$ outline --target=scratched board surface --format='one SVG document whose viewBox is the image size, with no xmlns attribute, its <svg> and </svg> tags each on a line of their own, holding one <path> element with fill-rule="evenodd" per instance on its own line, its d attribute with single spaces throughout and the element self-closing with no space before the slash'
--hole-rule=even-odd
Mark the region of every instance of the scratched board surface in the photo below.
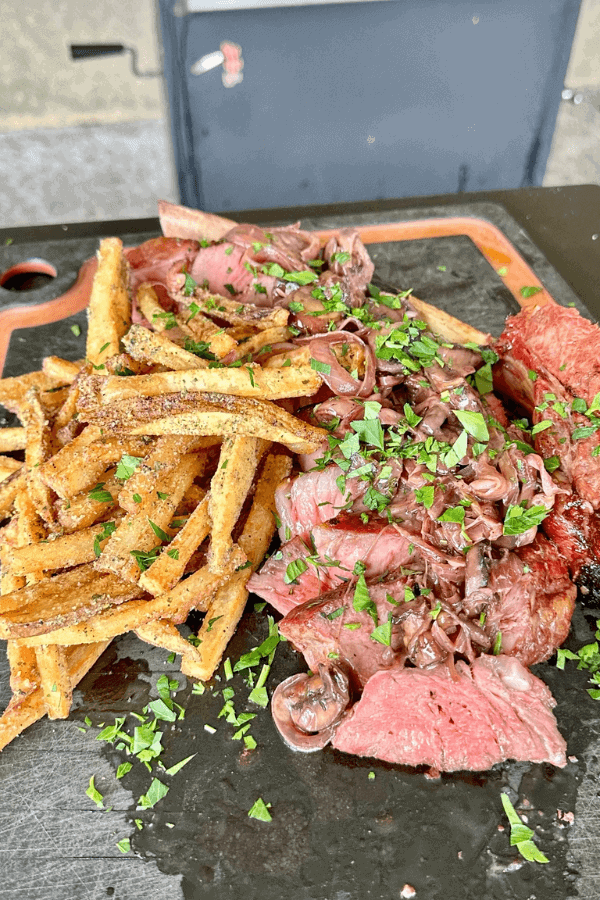
<svg viewBox="0 0 600 900">
<path fill-rule="evenodd" d="M 421 771 L 350 757 L 330 749 L 311 755 L 296 754 L 283 745 L 267 711 L 250 704 L 244 672 L 227 681 L 222 669 L 200 697 L 166 654 L 129 635 L 115 640 L 75 692 L 75 708 L 67 721 L 37 723 L 0 753 L 1 897 L 35 900 L 46 898 L 211 898 L 222 900 L 295 897 L 299 900 L 386 900 L 400 897 L 407 884 L 428 900 L 558 900 L 599 895 L 597 794 L 600 711 L 586 693 L 587 676 L 569 663 L 563 673 L 549 663 L 535 668 L 557 698 L 556 714 L 572 760 L 563 771 L 547 765 L 504 764 L 487 773 L 458 773 L 430 781 Z M 501 281 L 468 238 L 459 237 L 370 246 L 378 280 L 413 292 L 495 335 L 514 302 Z M 156 697 L 156 679 L 165 672 L 178 682 L 175 700 L 186 710 L 184 719 L 162 724 L 165 768 L 193 756 L 176 775 L 147 771 L 139 762 L 119 781 L 114 774 L 126 755 L 96 738 L 101 727 L 124 715 L 130 732 L 146 702 Z M 303 226 L 312 228 L 443 215 L 477 215 L 498 224 L 560 303 L 578 302 L 566 285 L 503 209 L 486 203 L 473 206 L 306 219 Z M 14 331 L 3 375 L 18 374 L 38 367 L 43 356 L 53 353 L 74 359 L 84 355 L 85 315 L 80 313 L 65 322 Z M 46 258 L 60 270 L 56 282 L 30 294 L 24 302 L 44 302 L 68 289 L 81 262 L 95 251 L 96 239 L 78 238 L 72 227 L 66 239 L 0 249 L 2 271 L 26 256 Z M 536 830 L 536 840 L 551 861 L 546 865 L 526 864 L 510 846 L 500 800 L 503 787 Z M 228 652 L 233 662 L 266 638 L 268 609 L 256 609 L 252 601 Z M 232 687 L 235 712 L 256 712 L 250 731 L 258 746 L 248 753 L 223 711 L 223 689 Z M 305 668 L 301 658 L 286 644 L 279 645 L 267 685 L 270 692 L 286 676 Z M 575 648 L 594 638 L 595 612 L 579 606 L 567 646 Z M 167 795 L 149 810 L 137 805 L 155 773 L 169 788 Z M 271 823 L 248 818 L 248 811 L 259 796 L 270 805 Z M 9 700 L 8 669 L 3 651 L 0 664 L 0 704 Z M 105 801 L 100 810 L 85 793 L 92 775 Z M 126 244 L 138 243 L 151 234 L 121 234 Z M 129 837 L 132 851 L 122 855 L 116 844 Z M 15 295 L 2 290 L 0 304 L 14 304 Z M 557 814 L 575 812 L 574 825 Z M 75 321 L 82 328 L 79 338 L 70 329 Z"/>
</svg>

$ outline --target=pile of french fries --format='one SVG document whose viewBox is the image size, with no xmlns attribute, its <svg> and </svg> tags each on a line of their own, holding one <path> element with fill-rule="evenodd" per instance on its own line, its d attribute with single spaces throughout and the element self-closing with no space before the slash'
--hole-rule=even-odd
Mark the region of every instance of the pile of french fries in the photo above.
<svg viewBox="0 0 600 900">
<path fill-rule="evenodd" d="M 198 290 L 195 304 L 202 310 L 188 317 L 163 310 L 151 285 L 139 287 L 137 303 L 152 328 L 133 323 L 128 267 L 119 238 L 102 240 L 89 304 L 86 361 L 70 362 L 53 356 L 45 359 L 41 371 L 0 381 L 0 403 L 18 415 L 23 427 L 0 429 L 0 454 L 24 450 L 24 463 L 8 455 L 0 455 L 0 519 L 9 521 L 0 531 L 0 638 L 7 641 L 12 698 L 0 721 L 0 749 L 45 713 L 52 719 L 68 717 L 74 688 L 115 636 L 133 630 L 142 640 L 180 655 L 183 674 L 203 680 L 211 678 L 244 610 L 248 579 L 266 554 L 275 529 L 274 492 L 291 468 L 291 452 L 310 453 L 320 446 L 325 432 L 289 415 L 274 399 L 314 396 L 322 380 L 305 359 L 272 358 L 267 368 L 255 362 L 262 349 L 288 337 L 288 310 L 258 310 Z M 186 337 L 207 346 L 214 360 L 242 361 L 237 367 L 217 367 L 183 347 Z M 177 629 L 194 609 L 206 613 L 196 638 L 191 643 Z"/>
</svg>

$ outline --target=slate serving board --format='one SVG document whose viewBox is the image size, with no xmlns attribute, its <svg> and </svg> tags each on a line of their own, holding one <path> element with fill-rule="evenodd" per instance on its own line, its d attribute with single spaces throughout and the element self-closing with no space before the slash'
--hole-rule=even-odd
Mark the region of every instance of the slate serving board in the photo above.
<svg viewBox="0 0 600 900">
<path fill-rule="evenodd" d="M 488 773 L 459 773 L 432 780 L 411 769 L 350 757 L 329 749 L 313 755 L 294 754 L 279 739 L 267 711 L 251 706 L 242 672 L 226 682 L 222 668 L 203 696 L 198 697 L 165 653 L 126 635 L 115 641 L 80 685 L 69 721 L 37 723 L 0 754 L 0 869 L 3 875 L 3 896 L 25 900 L 41 898 L 172 898 L 346 900 L 401 898 L 412 885 L 419 900 L 564 900 L 577 896 L 589 898 L 600 894 L 600 876 L 594 860 L 600 847 L 597 801 L 600 707 L 586 695 L 586 675 L 568 663 L 564 673 L 547 663 L 535 669 L 555 693 L 559 727 L 568 740 L 569 764 L 563 771 L 547 765 L 505 764 Z M 468 238 L 452 237 L 370 246 L 379 280 L 406 288 L 487 332 L 499 334 L 505 315 L 514 310 L 514 298 Z M 171 790 L 152 810 L 136 810 L 136 799 L 147 790 L 151 776 L 139 762 L 120 782 L 115 779 L 116 767 L 126 757 L 94 738 L 99 730 L 82 724 L 87 715 L 96 726 L 140 710 L 155 693 L 156 678 L 165 671 L 181 682 L 175 699 L 186 709 L 185 718 L 164 729 L 165 766 L 197 754 L 175 777 L 161 776 Z M 584 307 L 502 206 L 481 204 L 303 219 L 304 228 L 321 228 L 443 216 L 472 215 L 494 222 L 515 245 L 556 300 Z M 20 241 L 0 249 L 0 272 L 29 257 L 42 257 L 58 269 L 57 279 L 34 292 L 16 295 L 0 288 L 0 305 L 45 302 L 63 293 L 71 284 L 82 261 L 95 252 L 98 237 L 81 237 L 72 225 L 61 240 Z M 84 354 L 85 313 L 60 322 L 13 332 L 3 375 L 14 375 L 35 369 L 46 354 L 76 358 Z M 551 861 L 546 865 L 526 864 L 509 844 L 499 793 L 507 785 L 514 803 L 536 829 L 536 840 Z M 267 609 L 257 612 L 251 602 L 228 652 L 233 662 L 267 636 Z M 256 711 L 251 730 L 258 749 L 244 754 L 241 741 L 231 740 L 236 728 L 220 717 L 223 687 L 233 687 L 236 712 Z M 304 665 L 299 656 L 285 643 L 279 647 L 268 683 L 269 689 Z M 593 638 L 596 614 L 579 606 L 568 645 L 575 649 Z M 271 804 L 272 822 L 252 820 L 246 814 L 258 796 Z M 111 811 L 99 811 L 85 794 L 91 774 Z M 106 234 L 119 234 L 126 244 L 136 244 L 159 232 L 120 231 L 112 225 Z M 0 704 L 8 700 L 8 668 L 2 651 L 0 666 Z M 132 852 L 122 856 L 115 843 L 130 836 Z M 574 824 L 557 816 L 557 811 L 575 813 Z M 70 331 L 75 322 L 81 326 L 80 338 Z M 132 823 L 141 818 L 142 831 Z"/>
</svg>

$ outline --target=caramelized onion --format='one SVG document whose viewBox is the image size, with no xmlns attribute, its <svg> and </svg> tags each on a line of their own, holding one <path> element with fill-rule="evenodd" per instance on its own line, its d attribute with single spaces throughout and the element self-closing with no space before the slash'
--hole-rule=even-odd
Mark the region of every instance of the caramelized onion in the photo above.
<svg viewBox="0 0 600 900">
<path fill-rule="evenodd" d="M 338 666 L 333 665 L 329 667 L 319 663 L 318 674 L 298 674 L 287 679 L 278 686 L 273 695 L 271 706 L 273 718 L 277 728 L 286 743 L 293 749 L 305 752 L 312 752 L 323 748 L 331 739 L 349 704 L 349 686 L 347 677 Z"/>
</svg>

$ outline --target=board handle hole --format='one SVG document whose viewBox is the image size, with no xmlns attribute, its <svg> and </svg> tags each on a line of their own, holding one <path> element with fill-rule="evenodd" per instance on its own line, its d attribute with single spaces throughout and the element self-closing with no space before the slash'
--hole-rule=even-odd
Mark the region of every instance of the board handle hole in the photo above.
<svg viewBox="0 0 600 900">
<path fill-rule="evenodd" d="M 58 274 L 56 268 L 43 259 L 36 258 L 23 261 L 10 267 L 0 274 L 0 286 L 6 290 L 21 292 L 36 290 L 51 282 Z"/>
</svg>

